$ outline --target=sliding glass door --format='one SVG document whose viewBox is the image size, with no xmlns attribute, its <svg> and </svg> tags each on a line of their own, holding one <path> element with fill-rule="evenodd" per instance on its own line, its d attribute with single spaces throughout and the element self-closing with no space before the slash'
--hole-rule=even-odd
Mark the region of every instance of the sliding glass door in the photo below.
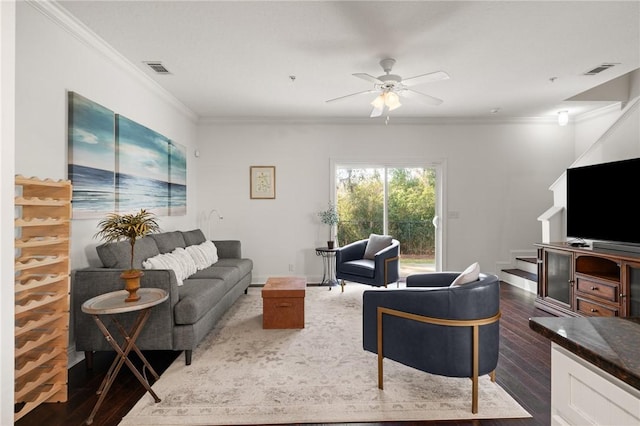
<svg viewBox="0 0 640 426">
<path fill-rule="evenodd" d="M 371 233 L 391 235 L 400 241 L 401 253 L 401 277 L 411 273 L 426 272 L 440 270 L 440 249 L 439 244 L 441 232 L 438 226 L 440 213 L 439 202 L 439 178 L 441 174 L 439 165 L 407 167 L 363 165 L 335 164 L 335 197 L 340 219 L 338 226 L 338 244 L 343 245 L 368 237 Z"/>
</svg>

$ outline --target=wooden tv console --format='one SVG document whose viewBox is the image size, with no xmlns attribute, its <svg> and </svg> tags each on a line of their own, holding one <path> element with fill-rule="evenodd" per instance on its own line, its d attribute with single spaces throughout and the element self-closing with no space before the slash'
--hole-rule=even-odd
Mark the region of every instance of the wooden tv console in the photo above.
<svg viewBox="0 0 640 426">
<path fill-rule="evenodd" d="M 574 247 L 567 243 L 543 243 L 536 244 L 538 256 L 538 290 L 535 306 L 555 315 L 564 316 L 618 316 L 623 317 L 640 316 L 640 253 L 609 250 L 587 247 Z"/>
</svg>

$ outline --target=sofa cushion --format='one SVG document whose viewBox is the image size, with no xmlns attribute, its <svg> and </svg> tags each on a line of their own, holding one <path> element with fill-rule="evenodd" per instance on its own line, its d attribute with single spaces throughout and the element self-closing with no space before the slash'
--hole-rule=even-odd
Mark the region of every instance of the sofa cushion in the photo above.
<svg viewBox="0 0 640 426">
<path fill-rule="evenodd" d="M 183 231 L 182 234 L 185 242 L 187 246 L 193 245 L 200 244 L 206 241 L 206 238 L 203 233 L 200 229 L 195 229 L 190 231 Z"/>
<path fill-rule="evenodd" d="M 214 279 L 191 279 L 185 280 L 184 285 L 179 288 L 179 300 L 174 309 L 174 315 L 176 324 L 181 325 L 194 324 L 224 297 L 227 291 L 225 284 L 222 280 Z"/>
<path fill-rule="evenodd" d="M 215 266 L 226 267 L 230 266 L 238 268 L 240 278 L 241 278 L 252 272 L 253 265 L 253 261 L 251 259 L 239 258 L 221 258 L 216 262 Z"/>
<path fill-rule="evenodd" d="M 239 269 L 234 266 L 222 266 L 215 264 L 200 271 L 198 271 L 189 278 L 192 279 L 218 279 L 223 280 L 228 287 L 229 288 L 233 287 L 241 278 Z"/>
<path fill-rule="evenodd" d="M 102 244 L 96 247 L 97 253 L 104 267 L 115 269 L 131 269 L 131 249 L 128 241 L 121 241 L 119 242 Z M 154 239 L 148 236 L 139 239 L 135 242 L 133 268 L 136 269 L 142 269 L 142 262 L 148 258 L 161 254 Z"/>
<path fill-rule="evenodd" d="M 372 260 L 375 258 L 375 254 L 381 250 L 391 245 L 392 241 L 392 237 L 390 236 L 384 235 L 370 234 L 365 251 L 363 258 Z"/>
<path fill-rule="evenodd" d="M 372 278 L 374 277 L 375 268 L 375 264 L 373 260 L 365 259 L 356 260 L 345 262 L 341 264 L 341 269 L 342 273 Z"/>
<path fill-rule="evenodd" d="M 180 231 L 175 231 L 171 232 L 167 232 L 155 234 L 152 234 L 149 236 L 155 240 L 160 253 L 169 253 L 179 247 L 183 248 L 186 247 L 185 241 L 183 235 Z"/>
<path fill-rule="evenodd" d="M 455 279 L 450 285 L 450 287 L 454 287 L 459 286 L 473 282 L 479 280 L 480 269 L 477 261 L 469 266 L 457 277 Z"/>
</svg>

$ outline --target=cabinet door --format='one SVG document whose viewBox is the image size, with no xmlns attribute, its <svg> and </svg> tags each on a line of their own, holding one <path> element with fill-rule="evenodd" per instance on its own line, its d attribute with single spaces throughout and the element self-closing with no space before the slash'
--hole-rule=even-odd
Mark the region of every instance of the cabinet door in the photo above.
<svg viewBox="0 0 640 426">
<path fill-rule="evenodd" d="M 623 300 L 623 304 L 626 308 L 625 316 L 640 316 L 640 263 L 635 263 L 625 262 L 624 267 L 624 272 L 625 276 L 623 279 L 623 294 L 625 297 Z"/>
<path fill-rule="evenodd" d="M 544 279 L 544 298 L 547 300 L 551 299 L 571 308 L 572 295 L 573 273 L 573 256 L 571 252 L 558 251 L 552 250 L 545 250 L 544 254 L 544 258 L 546 273 Z"/>
</svg>

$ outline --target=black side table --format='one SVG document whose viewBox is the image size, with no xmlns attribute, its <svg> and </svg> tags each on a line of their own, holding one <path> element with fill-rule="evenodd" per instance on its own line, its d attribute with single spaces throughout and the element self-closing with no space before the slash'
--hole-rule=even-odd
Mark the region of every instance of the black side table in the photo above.
<svg viewBox="0 0 640 426">
<path fill-rule="evenodd" d="M 321 256 L 323 259 L 323 276 L 322 280 L 321 285 L 328 285 L 330 291 L 332 286 L 337 286 L 338 282 L 336 278 L 335 265 L 335 259 L 338 248 L 318 247 L 315 250 L 317 256 Z"/>
</svg>

